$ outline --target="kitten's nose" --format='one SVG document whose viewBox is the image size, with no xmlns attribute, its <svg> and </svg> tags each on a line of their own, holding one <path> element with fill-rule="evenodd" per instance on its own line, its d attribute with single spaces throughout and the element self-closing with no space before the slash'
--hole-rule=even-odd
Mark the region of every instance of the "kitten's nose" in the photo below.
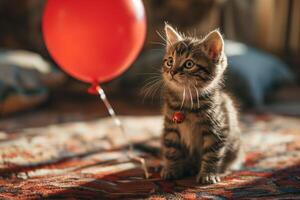
<svg viewBox="0 0 300 200">
<path fill-rule="evenodd" d="M 170 73 L 171 76 L 173 77 L 177 72 L 178 71 L 171 70 Z"/>
</svg>

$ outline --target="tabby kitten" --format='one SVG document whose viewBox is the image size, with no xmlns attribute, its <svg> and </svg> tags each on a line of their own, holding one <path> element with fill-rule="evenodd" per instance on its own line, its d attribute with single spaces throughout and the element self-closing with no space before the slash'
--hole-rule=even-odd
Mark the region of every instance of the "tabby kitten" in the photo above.
<svg viewBox="0 0 300 200">
<path fill-rule="evenodd" d="M 231 98 L 222 89 L 222 84 L 223 74 L 227 66 L 227 61 L 224 51 L 224 43 L 221 35 L 217 30 L 210 32 L 207 36 L 202 39 L 187 37 L 181 35 L 174 30 L 170 25 L 165 24 L 166 40 L 166 53 L 164 57 L 162 71 L 163 79 L 165 83 L 163 112 L 164 116 L 164 128 L 162 138 L 162 150 L 164 162 L 161 173 L 162 179 L 177 179 L 187 175 L 197 174 L 197 181 L 203 184 L 210 184 L 220 182 L 220 174 L 224 173 L 227 169 L 237 167 L 241 164 L 242 159 L 240 133 L 236 109 Z"/>
</svg>

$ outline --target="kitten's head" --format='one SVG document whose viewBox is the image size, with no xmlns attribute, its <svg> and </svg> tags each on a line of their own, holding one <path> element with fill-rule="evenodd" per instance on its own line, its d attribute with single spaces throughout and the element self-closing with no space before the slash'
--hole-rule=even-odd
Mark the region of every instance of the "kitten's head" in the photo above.
<svg viewBox="0 0 300 200">
<path fill-rule="evenodd" d="M 211 32 L 202 39 L 187 37 L 181 35 L 173 29 L 170 25 L 166 24 L 165 26 L 166 40 L 167 41 L 166 48 L 166 52 L 164 57 L 162 70 L 164 81 L 166 82 L 166 86 L 174 90 L 180 91 L 185 88 L 189 88 L 195 87 L 203 91 L 207 91 L 218 86 L 222 79 L 223 73 L 227 65 L 227 60 L 224 51 L 224 43 L 221 34 L 216 30 Z"/>
</svg>

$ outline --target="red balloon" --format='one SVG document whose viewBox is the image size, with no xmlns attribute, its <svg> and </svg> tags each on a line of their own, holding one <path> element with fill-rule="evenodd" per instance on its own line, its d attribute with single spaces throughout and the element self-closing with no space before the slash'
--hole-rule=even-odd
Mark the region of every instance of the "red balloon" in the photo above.
<svg viewBox="0 0 300 200">
<path fill-rule="evenodd" d="M 143 45 L 146 31 L 146 23 L 144 7 L 141 0 L 48 0 L 44 12 L 42 26 L 44 38 L 47 48 L 54 60 L 70 75 L 80 80 L 91 83 L 108 81 L 123 73 L 136 58 Z"/>
</svg>

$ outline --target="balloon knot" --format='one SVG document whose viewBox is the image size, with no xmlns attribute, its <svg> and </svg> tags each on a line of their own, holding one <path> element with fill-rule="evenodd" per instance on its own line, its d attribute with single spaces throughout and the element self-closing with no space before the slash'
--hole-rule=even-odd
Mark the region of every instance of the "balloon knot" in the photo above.
<svg viewBox="0 0 300 200">
<path fill-rule="evenodd" d="M 89 90 L 87 90 L 89 94 L 95 95 L 99 94 L 98 93 L 99 86 L 98 83 L 92 83 L 92 85 L 87 89 Z"/>
</svg>

